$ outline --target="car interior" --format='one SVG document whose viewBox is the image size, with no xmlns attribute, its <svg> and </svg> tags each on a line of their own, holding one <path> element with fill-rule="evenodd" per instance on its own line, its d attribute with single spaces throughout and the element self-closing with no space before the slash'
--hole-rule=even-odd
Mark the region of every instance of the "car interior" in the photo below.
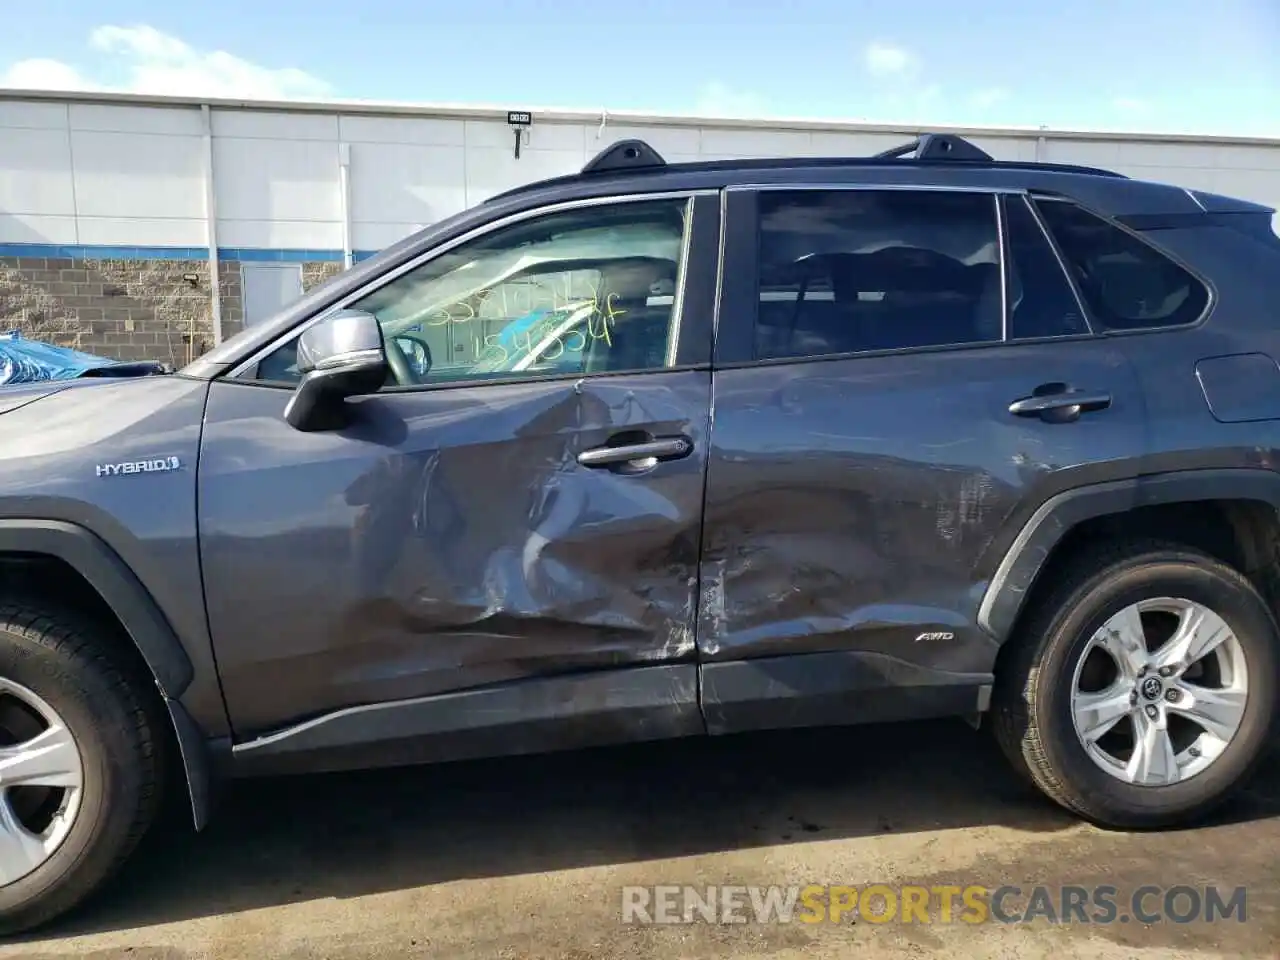
<svg viewBox="0 0 1280 960">
<path fill-rule="evenodd" d="M 1002 307 L 1000 270 L 997 262 L 966 263 L 937 251 L 913 246 L 892 246 L 868 252 L 836 252 L 806 256 L 761 279 L 761 290 L 776 292 L 760 298 L 757 331 L 757 357 L 794 357 L 1000 340 Z"/>
</svg>

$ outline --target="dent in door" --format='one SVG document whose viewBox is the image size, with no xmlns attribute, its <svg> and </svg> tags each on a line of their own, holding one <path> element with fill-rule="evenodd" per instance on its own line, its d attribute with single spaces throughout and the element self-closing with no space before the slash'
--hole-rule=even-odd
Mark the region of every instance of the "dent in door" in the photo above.
<svg viewBox="0 0 1280 960">
<path fill-rule="evenodd" d="M 969 675 L 991 670 L 997 644 L 975 624 L 985 582 L 984 557 L 1019 515 L 1065 487 L 1107 480 L 1130 473 L 1142 442 L 1140 400 L 1132 373 L 1121 355 L 1086 344 L 1029 344 L 721 370 L 716 374 L 715 424 L 709 457 L 699 632 L 699 654 L 714 661 L 845 650 L 878 654 L 938 671 Z M 1110 410 L 1066 425 L 1010 416 L 1007 406 L 1050 373 L 1061 380 L 1109 389 L 1116 398 Z"/>
<path fill-rule="evenodd" d="M 709 396 L 709 372 L 669 372 L 571 382 L 541 382 L 384 395 L 357 403 L 357 424 L 339 433 L 296 433 L 278 419 L 287 394 L 258 387 L 217 383 L 211 395 L 201 489 L 205 568 L 228 701 L 238 730 L 261 729 L 342 706 L 426 695 L 569 670 L 677 660 L 691 656 Z M 696 452 L 641 475 L 581 467 L 576 455 L 629 428 L 690 437 Z"/>
</svg>

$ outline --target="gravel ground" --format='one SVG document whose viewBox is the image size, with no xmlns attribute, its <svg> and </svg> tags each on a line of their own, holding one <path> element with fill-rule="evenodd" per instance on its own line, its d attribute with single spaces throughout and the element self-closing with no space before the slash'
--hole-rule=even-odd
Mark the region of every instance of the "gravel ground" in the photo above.
<svg viewBox="0 0 1280 960">
<path fill-rule="evenodd" d="M 105 894 L 37 938 L 0 946 L 0 957 L 195 960 L 199 958 L 493 958 L 531 960 L 910 957 L 1127 960 L 1150 958 L 1280 958 L 1280 757 L 1268 762 L 1246 795 L 1208 826 L 1164 834 L 1109 833 L 1082 825 L 1043 800 L 1009 772 L 987 737 L 956 722 L 752 736 L 371 773 L 252 781 L 234 785 L 205 834 L 165 825 Z M 620 887 L 629 884 L 875 884 L 1114 885 L 1124 892 L 1142 884 L 1246 886 L 1246 922 L 1067 924 L 888 923 L 623 925 Z"/>
</svg>

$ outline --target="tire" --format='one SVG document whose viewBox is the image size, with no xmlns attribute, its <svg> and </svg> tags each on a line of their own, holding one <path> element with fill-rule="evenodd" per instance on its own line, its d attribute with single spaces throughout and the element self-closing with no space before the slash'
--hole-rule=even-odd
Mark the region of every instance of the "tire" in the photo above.
<svg viewBox="0 0 1280 960">
<path fill-rule="evenodd" d="M 1275 618 L 1252 584 L 1234 569 L 1201 552 L 1164 542 L 1128 539 L 1081 552 L 1056 573 L 1054 585 L 1026 613 L 997 670 L 992 711 L 994 732 L 1008 759 L 1052 800 L 1099 826 L 1132 829 L 1164 828 L 1198 820 L 1225 802 L 1244 785 L 1269 746 L 1276 710 L 1280 641 Z M 1140 770 L 1139 776 L 1152 776 L 1152 784 L 1128 782 L 1097 759 L 1099 749 L 1087 749 L 1073 713 L 1073 691 L 1083 688 L 1075 672 L 1089 654 L 1090 642 L 1110 618 L 1141 601 L 1147 607 L 1161 605 L 1159 598 L 1177 598 L 1216 613 L 1239 643 L 1219 645 L 1245 664 L 1248 694 L 1233 733 L 1213 760 L 1199 760 L 1210 752 L 1193 745 L 1170 750 L 1188 764 L 1207 763 L 1201 770 L 1189 765 L 1177 780 Z M 1151 676 L 1142 667 L 1131 685 L 1119 674 L 1106 690 L 1126 690 L 1135 711 L 1167 710 L 1173 718 L 1182 689 L 1155 694 L 1139 685 Z M 1126 722 L 1134 739 L 1148 722 L 1134 712 L 1121 719 L 1115 728 L 1123 739 Z"/>
<path fill-rule="evenodd" d="M 146 696 L 150 677 L 139 676 L 130 661 L 120 656 L 117 638 L 76 614 L 59 611 L 55 605 L 0 602 L 0 682 L 22 695 L 33 694 L 53 711 L 70 735 L 79 757 L 79 785 L 74 815 L 59 844 L 42 863 L 0 887 L 0 934 L 11 935 L 41 925 L 79 904 L 117 870 L 142 838 L 159 808 L 163 770 L 163 746 L 153 698 Z M 71 792 L 28 787 L 4 790 L 4 810 L 19 810 L 18 789 L 44 789 L 55 805 Z M 13 876 L 26 865 L 11 857 L 10 862 L 23 864 L 3 875 Z M 8 732 L 7 744 L 23 738 Z"/>
</svg>

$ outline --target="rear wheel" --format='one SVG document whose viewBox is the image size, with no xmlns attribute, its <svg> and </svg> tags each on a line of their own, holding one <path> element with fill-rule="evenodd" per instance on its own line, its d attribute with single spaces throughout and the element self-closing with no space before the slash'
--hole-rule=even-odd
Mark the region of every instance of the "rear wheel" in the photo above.
<svg viewBox="0 0 1280 960">
<path fill-rule="evenodd" d="M 153 717 L 143 694 L 145 679 L 134 676 L 129 664 L 116 656 L 113 639 L 73 616 L 21 604 L 0 604 L 0 933 L 12 934 L 41 924 L 75 906 L 110 876 L 142 837 L 158 805 L 161 761 Z"/>
<path fill-rule="evenodd" d="M 993 725 L 1006 754 L 1051 798 L 1092 821 L 1116 827 L 1161 827 L 1201 816 L 1227 799 L 1243 782 L 1266 750 L 1275 710 L 1280 641 L 1272 614 L 1251 584 L 1233 569 L 1206 555 L 1167 543 L 1128 542 L 1085 553 L 1061 571 L 1054 591 L 1029 611 L 997 678 Z"/>
</svg>

